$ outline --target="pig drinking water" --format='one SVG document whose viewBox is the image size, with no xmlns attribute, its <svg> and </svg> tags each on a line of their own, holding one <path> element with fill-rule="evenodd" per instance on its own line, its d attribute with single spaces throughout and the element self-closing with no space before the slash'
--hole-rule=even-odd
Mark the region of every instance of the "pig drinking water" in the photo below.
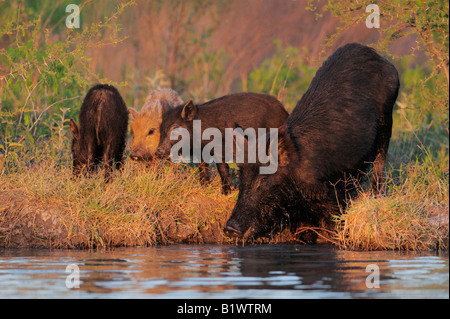
<svg viewBox="0 0 450 319">
<path fill-rule="evenodd" d="M 383 185 L 385 161 L 392 130 L 392 110 L 398 94 L 399 80 L 395 67 L 371 48 L 353 43 L 340 48 L 328 58 L 318 70 L 307 91 L 301 98 L 285 123 L 278 131 L 278 171 L 271 175 L 259 174 L 259 164 L 240 164 L 240 183 L 238 200 L 226 225 L 225 232 L 231 236 L 244 237 L 266 235 L 275 230 L 277 225 L 283 224 L 324 227 L 330 224 L 332 214 L 337 214 L 345 208 L 345 198 L 353 192 L 372 164 L 372 186 L 375 193 L 379 193 Z"/>
</svg>

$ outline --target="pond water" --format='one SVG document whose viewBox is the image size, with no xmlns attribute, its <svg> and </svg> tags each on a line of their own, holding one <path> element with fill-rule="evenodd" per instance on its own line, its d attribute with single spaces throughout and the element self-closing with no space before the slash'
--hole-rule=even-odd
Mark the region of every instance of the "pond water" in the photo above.
<svg viewBox="0 0 450 319">
<path fill-rule="evenodd" d="M 7 249 L 0 249 L 0 298 L 222 298 L 226 299 L 241 298 L 438 298 L 449 298 L 449 264 L 448 253 L 418 252 L 361 252 L 345 251 L 328 246 L 278 245 L 244 246 L 176 245 L 145 248 L 129 248 L 93 251 L 73 250 Z"/>
</svg>

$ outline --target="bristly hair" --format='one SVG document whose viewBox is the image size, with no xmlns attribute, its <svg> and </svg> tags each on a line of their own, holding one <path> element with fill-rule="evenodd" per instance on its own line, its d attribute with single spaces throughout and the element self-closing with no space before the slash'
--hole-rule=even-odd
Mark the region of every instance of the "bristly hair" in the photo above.
<svg viewBox="0 0 450 319">
<path fill-rule="evenodd" d="M 147 97 L 142 110 L 153 112 L 157 110 L 154 109 L 160 104 L 163 112 L 169 109 L 180 105 L 184 103 L 180 96 L 179 96 L 177 92 L 171 89 L 166 88 L 164 89 L 158 89 L 151 92 Z"/>
</svg>

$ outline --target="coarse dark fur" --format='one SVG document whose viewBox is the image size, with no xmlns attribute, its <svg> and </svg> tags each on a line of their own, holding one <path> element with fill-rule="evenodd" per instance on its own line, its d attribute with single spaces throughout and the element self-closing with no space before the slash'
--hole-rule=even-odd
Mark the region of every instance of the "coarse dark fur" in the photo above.
<svg viewBox="0 0 450 319">
<path fill-rule="evenodd" d="M 385 162 L 392 129 L 392 111 L 398 94 L 399 84 L 398 74 L 394 66 L 376 53 L 373 49 L 353 42 L 340 48 L 328 58 L 318 70 L 307 91 L 298 102 L 284 125 L 279 129 L 278 144 L 278 171 L 272 175 L 261 175 L 258 171 L 258 164 L 240 164 L 240 177 L 239 198 L 225 229 L 232 236 L 264 235 L 273 230 L 284 221 L 294 227 L 305 225 L 316 227 L 325 227 L 330 224 L 332 214 L 337 214 L 345 208 L 347 196 L 353 193 L 372 164 L 372 187 L 375 193 L 380 193 L 383 187 Z"/>
<path fill-rule="evenodd" d="M 128 111 L 126 105 L 117 89 L 113 86 L 104 84 L 98 84 L 91 88 L 87 94 L 80 109 L 79 120 L 79 128 L 73 119 L 70 120 L 70 126 L 72 134 L 73 173 L 77 176 L 85 165 L 86 172 L 91 173 L 98 164 L 103 163 L 105 167 L 105 180 L 110 181 L 114 160 L 116 168 L 120 168 L 122 164 L 128 123 Z"/>
<path fill-rule="evenodd" d="M 225 129 L 227 121 L 232 123 L 239 122 L 241 129 L 253 128 L 257 131 L 258 128 L 266 128 L 264 129 L 276 128 L 283 124 L 289 115 L 281 103 L 274 97 L 266 94 L 248 93 L 236 93 L 219 98 L 200 105 L 194 105 L 191 101 L 185 104 L 169 110 L 163 114 L 163 119 L 160 128 L 161 136 L 157 154 L 161 157 L 169 157 L 171 147 L 178 141 L 170 140 L 170 136 L 173 129 L 181 127 L 185 128 L 189 131 L 191 138 L 193 135 L 193 120 L 201 120 L 201 126 L 202 132 L 208 128 L 216 128 L 221 131 L 223 139 L 225 136 Z M 229 173 L 229 166 L 223 159 L 221 163 L 216 163 L 222 183 L 223 193 L 227 194 L 231 189 L 232 182 Z M 204 162 L 200 162 L 200 178 L 203 183 L 209 181 L 208 164 Z M 211 141 L 202 139 L 201 144 L 202 148 Z M 225 145 L 224 139 L 221 144 Z M 225 151 L 221 153 L 225 156 Z"/>
</svg>

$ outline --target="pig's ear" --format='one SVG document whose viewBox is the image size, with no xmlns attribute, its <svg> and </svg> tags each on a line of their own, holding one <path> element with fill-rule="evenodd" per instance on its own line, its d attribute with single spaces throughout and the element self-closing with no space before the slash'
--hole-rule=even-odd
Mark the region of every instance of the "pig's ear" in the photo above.
<svg viewBox="0 0 450 319">
<path fill-rule="evenodd" d="M 154 108 L 154 113 L 156 114 L 157 118 L 161 120 L 162 122 L 163 111 L 163 107 L 160 101 L 161 100 L 157 100 L 155 103 Z"/>
<path fill-rule="evenodd" d="M 182 110 L 181 114 L 181 118 L 186 121 L 192 121 L 195 117 L 197 113 L 197 108 L 194 104 L 192 100 L 189 101 L 189 102 L 185 104 Z"/>
<path fill-rule="evenodd" d="M 295 148 L 287 128 L 284 124 L 278 130 L 278 135 L 277 133 L 278 139 L 278 166 L 283 167 L 288 166 L 291 161 L 295 158 Z M 268 154 L 271 158 L 272 156 L 271 163 L 274 159 L 273 153 L 272 155 L 270 151 L 273 148 L 271 144 L 275 142 L 271 139 L 269 145 Z"/>
<path fill-rule="evenodd" d="M 136 118 L 138 114 L 138 113 L 135 109 L 131 108 L 128 109 L 130 116 L 131 114 L 133 118 Z"/>
<path fill-rule="evenodd" d="M 79 137 L 79 131 L 78 127 L 76 123 L 73 119 L 70 119 L 70 128 L 72 133 L 72 137 L 75 139 L 78 139 Z"/>
</svg>

